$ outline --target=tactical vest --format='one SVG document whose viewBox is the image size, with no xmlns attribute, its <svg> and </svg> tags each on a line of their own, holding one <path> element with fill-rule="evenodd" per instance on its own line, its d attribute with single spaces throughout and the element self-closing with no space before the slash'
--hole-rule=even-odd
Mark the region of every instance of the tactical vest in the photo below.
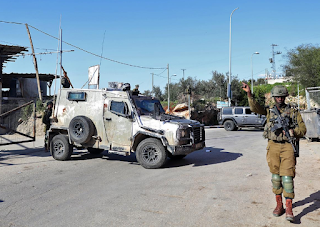
<svg viewBox="0 0 320 227">
<path fill-rule="evenodd" d="M 288 141 L 288 139 L 284 134 L 282 128 L 278 129 L 274 131 L 271 130 L 275 123 L 274 121 L 277 117 L 276 113 L 274 111 L 275 106 L 273 106 L 268 109 L 267 110 L 268 114 L 267 115 L 267 122 L 264 128 L 264 130 L 263 137 L 268 139 L 270 140 L 282 142 L 283 141 Z M 286 105 L 285 107 L 280 109 L 281 117 L 285 118 L 289 118 L 289 121 L 290 129 L 294 129 L 298 124 L 297 123 L 297 109 L 290 106 L 291 105 Z"/>
</svg>

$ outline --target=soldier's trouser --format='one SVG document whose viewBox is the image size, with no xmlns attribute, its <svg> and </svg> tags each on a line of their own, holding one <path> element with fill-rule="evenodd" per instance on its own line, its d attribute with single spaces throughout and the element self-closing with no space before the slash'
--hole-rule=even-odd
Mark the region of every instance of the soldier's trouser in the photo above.
<svg viewBox="0 0 320 227">
<path fill-rule="evenodd" d="M 46 131 L 47 132 L 48 129 L 49 131 L 50 125 L 45 125 L 44 128 L 45 135 L 44 140 L 44 145 L 46 148 L 48 140 L 47 135 Z"/>
<path fill-rule="evenodd" d="M 270 140 L 267 147 L 267 160 L 272 177 L 273 190 L 274 194 L 279 194 L 283 193 L 286 198 L 294 199 L 294 192 L 293 179 L 295 175 L 295 167 L 296 161 L 294 156 L 293 149 L 291 144 L 286 142 L 284 143 L 277 143 Z"/>
</svg>

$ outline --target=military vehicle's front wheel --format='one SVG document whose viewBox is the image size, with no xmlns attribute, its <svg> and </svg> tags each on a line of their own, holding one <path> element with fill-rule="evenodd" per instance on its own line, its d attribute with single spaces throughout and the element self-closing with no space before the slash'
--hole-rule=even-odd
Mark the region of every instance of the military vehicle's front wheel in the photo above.
<svg viewBox="0 0 320 227">
<path fill-rule="evenodd" d="M 70 143 L 69 145 L 68 137 L 65 135 L 60 134 L 53 137 L 50 143 L 50 151 L 54 159 L 63 161 L 66 160 L 70 159 L 71 156 L 73 152 L 73 147 Z"/>
<path fill-rule="evenodd" d="M 165 163 L 167 159 L 167 153 L 165 149 L 160 140 L 153 138 L 147 138 L 139 143 L 139 144 L 136 151 L 136 156 L 137 160 L 144 168 L 149 169 L 153 169 L 162 167 Z"/>
<path fill-rule="evenodd" d="M 233 121 L 232 120 L 228 120 L 224 122 L 224 127 L 226 131 L 231 131 L 235 130 L 236 127 Z"/>
</svg>

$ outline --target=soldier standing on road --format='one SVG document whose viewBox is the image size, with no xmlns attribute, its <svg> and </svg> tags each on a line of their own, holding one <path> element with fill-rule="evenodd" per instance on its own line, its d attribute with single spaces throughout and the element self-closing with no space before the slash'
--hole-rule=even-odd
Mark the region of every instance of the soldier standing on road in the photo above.
<svg viewBox="0 0 320 227">
<path fill-rule="evenodd" d="M 294 184 L 293 179 L 295 176 L 295 171 L 296 159 L 292 146 L 289 142 L 282 129 L 276 130 L 271 130 L 274 125 L 274 119 L 278 117 L 272 109 L 277 107 L 282 117 L 289 118 L 290 126 L 289 132 L 292 137 L 299 138 L 303 137 L 306 132 L 306 127 L 300 114 L 298 109 L 293 108 L 289 105 L 285 104 L 285 99 L 288 95 L 287 89 L 283 86 L 274 86 L 271 91 L 271 96 L 274 97 L 275 105 L 268 107 L 262 107 L 252 96 L 250 88 L 247 84 L 243 83 L 242 89 L 247 92 L 250 110 L 259 114 L 266 115 L 267 119 L 263 136 L 268 139 L 267 152 L 266 156 L 270 171 L 272 173 L 272 177 L 271 181 L 273 186 L 273 192 L 276 196 L 276 201 L 277 205 L 272 214 L 277 217 L 282 215 L 285 211 L 286 215 L 286 219 L 292 223 L 294 220 L 294 216 L 292 210 L 292 201 L 294 198 Z M 282 202 L 282 192 L 286 200 L 286 210 L 284 210 Z"/>
<path fill-rule="evenodd" d="M 47 132 L 49 129 L 51 125 L 51 123 L 50 118 L 52 114 L 52 110 L 53 104 L 50 100 L 47 104 L 47 109 L 46 109 L 42 118 L 42 123 L 46 124 L 45 125 L 44 129 L 45 133 L 44 145 L 47 152 L 47 143 L 48 139 L 47 136 Z"/>
</svg>

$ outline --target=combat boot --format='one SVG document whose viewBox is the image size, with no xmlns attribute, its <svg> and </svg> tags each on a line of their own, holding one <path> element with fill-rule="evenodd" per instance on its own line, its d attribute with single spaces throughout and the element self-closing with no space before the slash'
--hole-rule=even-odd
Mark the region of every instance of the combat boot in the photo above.
<svg viewBox="0 0 320 227">
<path fill-rule="evenodd" d="M 291 221 L 289 222 L 294 222 L 294 217 L 292 209 L 292 199 L 286 199 L 286 220 Z"/>
<path fill-rule="evenodd" d="M 281 216 L 284 212 L 285 211 L 283 207 L 282 199 L 282 195 L 276 195 L 276 199 L 277 205 L 273 212 L 273 214 L 276 218 L 277 217 Z"/>
</svg>

